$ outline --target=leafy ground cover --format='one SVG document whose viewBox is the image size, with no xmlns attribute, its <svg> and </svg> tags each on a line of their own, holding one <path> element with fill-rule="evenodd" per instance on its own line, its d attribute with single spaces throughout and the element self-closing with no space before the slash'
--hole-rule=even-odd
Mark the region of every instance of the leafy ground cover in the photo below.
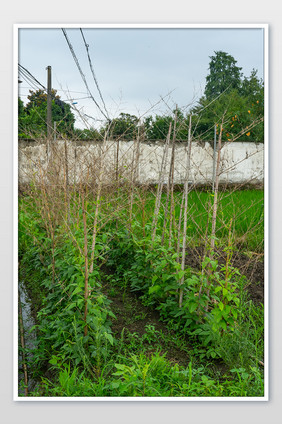
<svg viewBox="0 0 282 424">
<path fill-rule="evenodd" d="M 261 235 L 244 239 L 241 250 L 230 239 L 230 232 L 221 233 L 212 256 L 208 255 L 202 242 L 201 231 L 196 234 L 186 248 L 185 271 L 181 269 L 174 242 L 169 246 L 161 241 L 161 230 L 164 226 L 161 213 L 157 235 L 153 243 L 151 238 L 152 218 L 152 192 L 143 193 L 142 198 L 135 193 L 140 203 L 134 202 L 135 211 L 130 228 L 125 224 L 128 220 L 128 209 L 124 208 L 124 198 L 120 197 L 118 205 L 105 194 L 99 213 L 103 228 L 96 235 L 94 268 L 87 274 L 85 249 L 90 247 L 92 240 L 91 231 L 85 231 L 87 222 L 95 213 L 95 201 L 89 197 L 81 208 L 81 193 L 74 193 L 70 204 L 68 221 L 57 214 L 63 207 L 48 201 L 47 194 L 36 197 L 30 195 L 20 198 L 19 219 L 19 279 L 24 282 L 32 301 L 36 324 L 33 330 L 36 334 L 35 348 L 26 352 L 29 377 L 37 383 L 28 396 L 157 396 L 263 396 L 263 355 L 264 323 L 263 300 L 263 256 L 261 252 Z M 234 207 L 254 212 L 241 220 L 249 231 L 253 227 L 262 232 L 262 212 L 257 206 L 263 199 L 263 193 L 238 191 L 234 196 L 231 207 L 224 209 L 234 212 Z M 199 218 L 210 195 L 201 191 L 192 195 L 191 208 L 195 214 L 195 220 L 191 219 L 192 225 L 200 227 Z M 179 307 L 179 291 L 183 289 L 183 304 Z M 234 231 L 236 240 L 242 237 L 241 233 Z M 230 218 L 225 211 L 225 221 Z M 234 194 L 224 193 L 230 198 Z M 87 294 L 85 283 L 87 277 Z"/>
</svg>

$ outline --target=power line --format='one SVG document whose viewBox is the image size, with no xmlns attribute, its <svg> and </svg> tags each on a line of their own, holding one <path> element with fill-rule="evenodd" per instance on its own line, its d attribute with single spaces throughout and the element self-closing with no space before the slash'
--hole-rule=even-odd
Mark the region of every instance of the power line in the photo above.
<svg viewBox="0 0 282 424">
<path fill-rule="evenodd" d="M 39 84 L 34 83 L 34 81 L 26 74 L 22 71 L 19 71 L 19 74 L 24 81 L 28 83 L 27 84 L 30 86 L 27 88 L 31 88 L 37 90 L 35 89 L 41 88 L 37 85 Z"/>
<path fill-rule="evenodd" d="M 28 83 L 29 87 L 35 88 L 36 87 L 37 89 L 38 85 L 35 85 L 35 84 L 31 78 L 23 72 L 21 71 L 19 71 L 19 74 L 22 79 L 26 82 Z"/>
<path fill-rule="evenodd" d="M 19 70 L 19 71 L 23 77 L 24 76 L 30 81 L 34 81 L 46 91 L 47 91 L 46 87 L 41 84 L 27 69 L 22 66 L 23 65 L 18 64 Z"/>
<path fill-rule="evenodd" d="M 67 93 L 65 92 L 69 93 L 84 94 L 88 94 L 87 92 L 75 91 L 63 89 L 56 89 L 57 92 L 60 91 L 64 93 Z M 26 89 L 30 87 L 25 86 L 21 86 L 21 88 Z M 89 96 L 86 97 L 89 98 Z"/>
<path fill-rule="evenodd" d="M 63 101 L 72 101 L 76 100 L 89 99 L 90 97 L 91 96 L 87 96 L 85 97 L 73 98 L 62 100 Z"/>
<path fill-rule="evenodd" d="M 89 94 L 91 98 L 94 102 L 104 117 L 108 120 L 108 118 L 100 107 L 99 105 L 94 98 L 89 88 L 84 74 L 83 73 L 78 60 L 76 56 L 73 48 L 69 40 L 65 29 L 62 28 L 62 31 L 65 37 L 69 48 L 72 54 L 74 60 L 76 64 L 81 76 L 84 83 Z"/>
<path fill-rule="evenodd" d="M 109 120 L 109 116 L 103 97 L 101 91 L 99 87 L 97 79 L 95 75 L 91 60 L 91 58 L 89 52 L 89 46 L 86 42 L 85 37 L 83 33 L 82 28 L 80 28 L 81 33 L 85 46 L 87 53 L 89 64 L 92 74 L 94 81 L 96 85 L 98 91 L 108 118 Z"/>
<path fill-rule="evenodd" d="M 19 70 L 19 72 L 25 81 L 29 84 L 29 86 L 33 88 L 38 89 L 38 85 L 40 87 L 47 93 L 47 88 L 42 84 L 25 68 L 22 65 L 18 64 Z M 71 109 L 77 113 L 78 113 L 79 117 L 80 117 L 80 112 L 74 107 L 70 104 Z M 86 116 L 94 120 L 99 121 L 101 121 L 89 115 L 83 114 Z M 86 94 L 88 93 L 77 91 L 69 91 L 72 93 L 77 93 Z M 67 100 L 61 100 L 61 102 L 77 100 L 80 100 L 78 99 L 71 99 Z M 52 99 L 56 99 L 56 96 L 53 94 L 51 94 Z M 87 96 L 79 99 L 90 98 L 91 98 L 91 96 Z M 23 96 L 27 97 L 30 95 L 25 95 Z M 58 90 L 61 91 L 65 91 L 63 90 Z"/>
</svg>

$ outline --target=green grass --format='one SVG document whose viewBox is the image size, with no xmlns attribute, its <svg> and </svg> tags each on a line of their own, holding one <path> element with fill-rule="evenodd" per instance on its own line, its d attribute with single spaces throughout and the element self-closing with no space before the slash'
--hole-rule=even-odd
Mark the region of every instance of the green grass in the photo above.
<svg viewBox="0 0 282 424">
<path fill-rule="evenodd" d="M 241 190 L 239 191 L 225 191 L 219 193 L 218 206 L 216 238 L 225 240 L 228 236 L 230 221 L 232 218 L 235 244 L 245 249 L 262 253 L 264 246 L 264 194 L 263 190 Z M 211 222 L 213 194 L 208 192 L 194 190 L 189 193 L 188 202 L 188 221 L 187 236 L 193 246 L 205 241 L 206 233 L 210 235 L 211 227 Z M 144 212 L 146 223 L 150 222 L 154 212 L 155 196 L 152 192 L 148 191 L 143 193 L 143 201 L 145 196 L 145 205 Z M 160 236 L 163 230 L 166 199 L 166 193 L 163 193 L 158 221 L 158 228 L 157 232 Z M 135 199 L 134 210 L 134 215 L 137 222 L 142 226 L 142 207 L 140 198 L 141 194 L 137 194 Z M 176 224 L 178 224 L 182 194 L 181 192 L 175 192 L 174 196 L 175 216 Z M 167 219 L 167 229 L 170 227 Z M 170 210 L 170 202 L 168 208 Z"/>
</svg>

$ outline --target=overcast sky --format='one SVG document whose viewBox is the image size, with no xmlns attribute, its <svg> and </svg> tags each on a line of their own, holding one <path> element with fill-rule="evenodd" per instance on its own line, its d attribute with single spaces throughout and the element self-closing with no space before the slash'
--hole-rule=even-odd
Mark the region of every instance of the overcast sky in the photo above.
<svg viewBox="0 0 282 424">
<path fill-rule="evenodd" d="M 262 28 L 129 28 L 91 28 L 82 26 L 84 36 L 89 47 L 89 52 L 96 78 L 110 118 L 118 116 L 121 112 L 133 114 L 139 117 L 144 114 L 165 113 L 176 104 L 187 112 L 191 103 L 195 102 L 203 93 L 210 60 L 215 51 L 223 51 L 233 56 L 245 76 L 249 76 L 253 68 L 258 70 L 258 76 L 263 79 L 264 65 L 264 32 Z M 87 98 L 87 91 L 60 26 L 56 28 L 19 28 L 19 63 L 29 71 L 42 85 L 47 86 L 47 65 L 52 66 L 52 87 L 57 90 L 63 101 L 78 102 L 75 106 L 80 112 L 94 117 L 97 121 L 87 118 L 90 125 L 97 126 L 100 119 L 104 118 L 92 99 Z M 82 35 L 79 26 L 75 28 L 66 28 L 67 35 L 72 45 L 92 95 L 103 110 L 103 105 L 91 72 Z M 25 103 L 29 90 L 33 88 L 20 75 L 19 95 Z M 83 127 L 82 122 L 77 118 L 75 127 Z M 163 96 L 164 101 L 160 101 Z"/>
</svg>

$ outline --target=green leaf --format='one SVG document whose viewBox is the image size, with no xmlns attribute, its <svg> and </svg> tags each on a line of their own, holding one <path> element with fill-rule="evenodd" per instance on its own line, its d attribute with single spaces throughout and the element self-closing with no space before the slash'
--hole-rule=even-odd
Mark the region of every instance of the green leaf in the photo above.
<svg viewBox="0 0 282 424">
<path fill-rule="evenodd" d="M 79 287 L 76 287 L 74 291 L 73 290 L 72 295 L 74 295 L 82 291 L 82 288 L 78 286 Z"/>
<path fill-rule="evenodd" d="M 238 312 L 234 309 L 232 309 L 232 313 L 235 319 L 237 319 L 238 315 Z"/>
<path fill-rule="evenodd" d="M 185 272 L 186 271 L 182 270 L 180 271 L 176 274 L 178 279 L 180 280 L 185 274 Z"/>
<path fill-rule="evenodd" d="M 112 346 L 114 342 L 114 340 L 111 334 L 110 334 L 106 332 L 105 331 L 104 335 L 108 341 L 109 341 Z"/>
<path fill-rule="evenodd" d="M 197 303 L 191 303 L 189 306 L 189 312 L 192 313 L 197 309 L 198 305 Z"/>
<path fill-rule="evenodd" d="M 158 278 L 157 274 L 156 276 L 155 274 L 152 278 L 152 284 L 156 283 L 155 282 Z"/>
<path fill-rule="evenodd" d="M 52 365 L 56 365 L 58 362 L 58 358 L 56 356 L 52 356 L 51 360 L 49 360 L 49 363 Z"/>
<path fill-rule="evenodd" d="M 149 289 L 149 294 L 155 293 L 156 292 L 160 290 L 161 288 L 161 286 L 159 285 L 154 285 L 156 286 L 151 286 Z"/>
<path fill-rule="evenodd" d="M 119 387 L 121 383 L 121 381 L 115 381 L 111 383 L 111 387 L 112 389 L 116 389 L 119 388 Z"/>
<path fill-rule="evenodd" d="M 66 310 L 70 310 L 76 307 L 78 305 L 74 302 L 70 304 L 66 309 Z"/>
<path fill-rule="evenodd" d="M 218 306 L 221 312 L 222 310 L 223 312 L 224 306 L 225 305 L 221 302 L 219 302 Z"/>
<path fill-rule="evenodd" d="M 225 288 L 223 288 L 222 293 L 223 291 L 223 296 L 225 296 L 230 292 Z"/>
</svg>

